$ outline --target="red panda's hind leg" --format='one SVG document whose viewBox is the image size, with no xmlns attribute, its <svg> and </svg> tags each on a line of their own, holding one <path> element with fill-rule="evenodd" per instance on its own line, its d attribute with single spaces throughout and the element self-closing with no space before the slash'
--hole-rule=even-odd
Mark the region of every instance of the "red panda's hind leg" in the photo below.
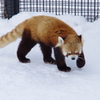
<svg viewBox="0 0 100 100">
<path fill-rule="evenodd" d="M 52 52 L 52 48 L 42 43 L 40 43 L 40 45 L 43 55 L 43 59 L 45 63 L 56 64 L 56 62 L 51 56 Z"/>
<path fill-rule="evenodd" d="M 25 30 L 27 31 L 24 31 L 21 42 L 20 42 L 17 52 L 17 56 L 20 62 L 26 63 L 30 62 L 30 59 L 29 59 L 25 57 L 32 48 L 32 47 L 36 45 L 36 42 L 35 41 L 31 39 L 31 35 L 30 35 L 29 31 Z"/>
<path fill-rule="evenodd" d="M 20 62 L 27 63 L 31 62 L 29 61 L 31 60 L 25 57 L 32 48 L 36 43 L 29 40 L 30 41 L 24 41 L 23 39 L 20 43 L 19 48 L 18 46 L 17 56 Z"/>
</svg>

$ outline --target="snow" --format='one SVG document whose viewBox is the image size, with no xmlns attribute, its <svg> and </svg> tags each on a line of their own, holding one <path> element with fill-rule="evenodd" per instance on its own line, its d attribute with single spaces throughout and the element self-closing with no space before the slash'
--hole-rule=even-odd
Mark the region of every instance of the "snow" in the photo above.
<svg viewBox="0 0 100 100">
<path fill-rule="evenodd" d="M 80 16 L 66 15 L 57 16 L 49 13 L 39 12 L 38 13 L 34 12 L 35 13 L 29 12 L 22 12 L 9 19 L 0 19 L 0 36 L 10 31 L 18 24 L 28 18 L 38 15 L 45 15 L 57 17 L 65 22 L 75 29 L 75 30 L 78 34 L 82 34 L 84 41 L 84 52 L 86 60 L 86 65 L 82 68 L 80 69 L 76 67 L 75 61 L 72 61 L 66 58 L 66 60 L 67 64 L 73 69 L 69 72 L 62 72 L 58 70 L 56 65 L 45 64 L 42 59 L 42 54 L 40 50 L 39 45 L 35 46 L 27 56 L 31 59 L 31 63 L 24 64 L 19 62 L 17 58 L 16 53 L 20 39 L 1 49 L 0 50 L 0 100 L 100 100 L 100 59 L 99 61 L 100 53 L 100 19 L 96 20 L 96 21 L 91 23 L 86 21 L 84 17 Z"/>
</svg>

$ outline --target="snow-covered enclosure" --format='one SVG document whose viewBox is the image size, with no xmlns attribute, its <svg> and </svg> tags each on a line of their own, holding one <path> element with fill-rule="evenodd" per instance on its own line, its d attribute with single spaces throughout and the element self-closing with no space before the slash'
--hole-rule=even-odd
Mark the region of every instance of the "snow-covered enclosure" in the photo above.
<svg viewBox="0 0 100 100">
<path fill-rule="evenodd" d="M 99 19 L 92 23 L 86 21 L 84 17 L 80 16 L 66 15 L 57 16 L 49 13 L 43 13 L 45 12 L 39 13 L 40 12 L 36 13 L 37 12 L 31 13 L 27 12 L 23 12 L 14 16 L 10 19 L 0 19 L 0 36 L 10 31 L 18 24 L 28 18 L 38 15 L 45 15 L 57 17 L 65 22 L 75 29 L 75 30 L 78 34 L 82 34 L 84 41 L 84 52 L 86 60 L 86 65 L 81 69 L 77 68 L 75 61 L 72 61 L 66 58 L 68 65 L 73 69 L 69 72 L 62 72 L 58 70 L 56 65 L 45 64 L 42 59 L 42 54 L 39 45 L 35 46 L 27 56 L 31 59 L 31 63 L 24 64 L 19 62 L 17 58 L 16 53 L 20 40 L 20 39 L 1 49 L 0 50 L 0 100 L 100 100 L 100 58 L 99 60 L 100 54 L 100 19 Z"/>
</svg>

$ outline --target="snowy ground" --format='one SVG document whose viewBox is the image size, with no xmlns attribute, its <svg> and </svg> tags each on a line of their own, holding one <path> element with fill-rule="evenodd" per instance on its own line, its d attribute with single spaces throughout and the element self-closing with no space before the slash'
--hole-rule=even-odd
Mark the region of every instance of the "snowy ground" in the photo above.
<svg viewBox="0 0 100 100">
<path fill-rule="evenodd" d="M 70 15 L 56 16 L 52 14 L 44 13 L 21 13 L 17 15 L 16 15 L 9 20 L 7 19 L 0 19 L 0 36 L 8 32 L 13 29 L 16 25 L 26 19 L 36 15 L 46 15 L 58 17 L 60 19 L 64 21 L 75 29 L 78 34 L 83 34 L 84 42 L 84 52 L 87 64 L 82 69 L 78 69 L 75 64 L 75 62 L 67 59 L 66 60 L 68 64 L 72 68 L 71 72 L 62 72 L 57 69 L 56 65 L 45 64 L 42 60 L 42 55 L 38 44 L 34 49 L 33 47 L 32 51 L 27 56 L 31 59 L 31 63 L 25 64 L 19 62 L 16 56 L 16 53 L 17 49 L 20 39 L 7 46 L 4 48 L 0 49 L 0 100 L 100 100 L 100 59 L 99 61 L 100 53 L 100 19 L 92 23 L 88 22 L 82 17 L 74 16 Z"/>
</svg>

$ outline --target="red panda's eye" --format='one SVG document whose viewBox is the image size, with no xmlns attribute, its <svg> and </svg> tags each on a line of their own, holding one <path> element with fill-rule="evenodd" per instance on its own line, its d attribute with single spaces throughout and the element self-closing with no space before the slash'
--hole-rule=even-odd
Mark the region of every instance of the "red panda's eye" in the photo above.
<svg viewBox="0 0 100 100">
<path fill-rule="evenodd" d="M 74 53 L 77 55 L 80 53 L 76 52 Z"/>
<path fill-rule="evenodd" d="M 71 55 L 71 52 L 69 52 L 68 55 Z"/>
</svg>

